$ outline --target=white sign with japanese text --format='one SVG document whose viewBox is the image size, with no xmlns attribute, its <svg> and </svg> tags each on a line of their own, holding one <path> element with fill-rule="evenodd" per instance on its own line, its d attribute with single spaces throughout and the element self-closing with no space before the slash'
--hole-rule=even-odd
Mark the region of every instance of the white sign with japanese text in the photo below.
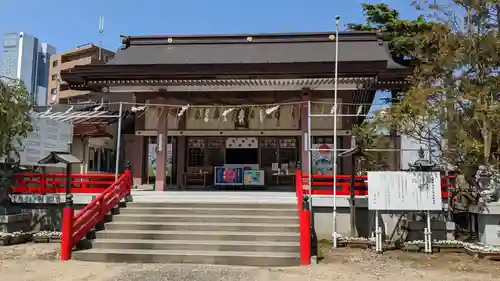
<svg viewBox="0 0 500 281">
<path fill-rule="evenodd" d="M 15 146 L 20 156 L 20 164 L 27 166 L 39 166 L 38 161 L 45 157 L 54 151 L 61 152 L 70 152 L 70 147 L 73 137 L 73 125 L 70 123 L 54 120 L 48 118 L 32 117 L 32 124 L 33 130 L 27 134 L 27 137 L 21 140 L 21 144 L 16 143 Z M 61 166 L 58 163 L 44 166 Z"/>
<path fill-rule="evenodd" d="M 442 210 L 441 189 L 440 172 L 401 172 L 383 171 L 381 172 L 368 172 L 368 206 L 370 210 L 395 210 L 406 211 L 429 210 Z"/>
</svg>

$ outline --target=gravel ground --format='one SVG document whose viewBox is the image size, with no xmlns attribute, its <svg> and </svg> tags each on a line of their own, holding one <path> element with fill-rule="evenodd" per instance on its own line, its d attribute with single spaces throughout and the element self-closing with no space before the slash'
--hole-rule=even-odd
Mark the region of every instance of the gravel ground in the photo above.
<svg viewBox="0 0 500 281">
<path fill-rule="evenodd" d="M 193 265 L 135 264 L 111 264 L 78 262 L 78 261 L 61 262 L 57 260 L 58 244 L 27 244 L 16 246 L 0 247 L 0 280 L 19 281 L 84 281 L 157 281 L 161 280 L 178 281 L 234 281 L 238 280 L 249 281 L 268 281 L 343 280 L 371 281 L 376 280 L 412 280 L 441 281 L 452 280 L 456 281 L 469 280 L 479 281 L 484 280 L 498 280 L 500 269 L 500 262 L 475 261 L 467 255 L 455 254 L 440 254 L 429 256 L 422 254 L 395 252 L 390 252 L 383 255 L 376 255 L 369 251 L 351 249 L 323 250 L 324 256 L 322 263 L 311 267 L 273 268 L 257 268 Z"/>
</svg>

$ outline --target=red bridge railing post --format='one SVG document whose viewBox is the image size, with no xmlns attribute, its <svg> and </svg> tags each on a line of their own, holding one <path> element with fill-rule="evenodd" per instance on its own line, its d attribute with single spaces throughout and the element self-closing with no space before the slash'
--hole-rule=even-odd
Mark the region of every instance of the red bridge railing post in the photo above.
<svg viewBox="0 0 500 281">
<path fill-rule="evenodd" d="M 298 207 L 299 222 L 300 240 L 300 265 L 309 265 L 311 257 L 311 247 L 310 212 L 308 209 L 308 202 L 304 200 L 303 176 L 301 171 L 296 171 L 296 192 Z"/>
<path fill-rule="evenodd" d="M 304 205 L 301 211 L 299 216 L 300 222 L 300 261 L 301 265 L 310 265 L 311 255 L 311 243 L 310 222 L 311 224 L 310 217 L 310 210 L 304 210 Z"/>
<path fill-rule="evenodd" d="M 65 206 L 63 210 L 62 225 L 61 249 L 60 260 L 65 261 L 71 259 L 71 255 L 73 246 L 72 237 L 72 233 L 74 218 L 74 210 L 72 206 Z"/>
</svg>

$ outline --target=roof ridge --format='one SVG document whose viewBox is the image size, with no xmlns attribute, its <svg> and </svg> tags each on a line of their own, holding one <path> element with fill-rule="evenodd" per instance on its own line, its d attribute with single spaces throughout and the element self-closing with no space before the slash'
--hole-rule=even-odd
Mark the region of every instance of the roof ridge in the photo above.
<svg viewBox="0 0 500 281">
<path fill-rule="evenodd" d="M 179 44 L 186 45 L 209 44 L 237 44 L 260 43 L 290 43 L 313 42 L 326 42 L 335 40 L 335 31 L 329 32 L 307 32 L 285 33 L 271 33 L 239 34 L 216 34 L 194 35 L 143 35 L 133 36 L 121 35 L 122 41 L 122 49 L 126 49 L 132 45 L 166 45 Z M 344 31 L 339 33 L 339 41 L 380 41 L 381 37 L 380 32 L 374 31 Z"/>
</svg>

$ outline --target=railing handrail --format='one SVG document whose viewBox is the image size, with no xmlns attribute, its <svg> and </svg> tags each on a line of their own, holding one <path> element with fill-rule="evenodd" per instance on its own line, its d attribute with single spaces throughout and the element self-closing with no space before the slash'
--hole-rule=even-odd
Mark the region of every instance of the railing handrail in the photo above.
<svg viewBox="0 0 500 281">
<path fill-rule="evenodd" d="M 126 196 L 130 194 L 131 190 L 131 171 L 127 171 L 122 175 L 100 194 L 75 215 L 72 207 L 70 206 L 65 207 L 63 213 L 63 221 L 61 245 L 61 260 L 67 260 L 71 258 L 71 252 L 74 246 L 93 228 L 100 222 L 103 222 L 106 214 L 122 200 Z"/>
<path fill-rule="evenodd" d="M 296 174 L 301 176 L 297 176 L 297 183 L 300 179 L 300 184 L 309 184 L 312 195 L 333 195 L 333 175 L 325 174 L 313 174 L 311 178 L 313 179 L 311 184 L 307 183 L 310 176 L 301 172 Z M 342 196 L 350 195 L 351 185 L 350 179 L 353 177 L 349 175 L 337 175 L 336 190 L 337 195 Z M 366 175 L 356 175 L 355 177 L 354 188 L 355 196 L 368 196 L 368 184 L 366 181 L 369 177 Z M 453 184 L 447 180 L 452 179 L 456 177 L 452 175 L 450 176 L 441 176 L 441 197 L 444 199 L 449 197 L 449 189 Z"/>
<path fill-rule="evenodd" d="M 27 193 L 44 195 L 48 193 L 66 193 L 65 187 L 67 174 L 45 173 L 31 173 L 18 173 L 14 174 L 14 181 L 15 185 L 11 190 L 11 194 L 20 194 Z M 71 192 L 76 194 L 79 193 L 101 193 L 113 183 L 116 181 L 115 174 L 72 174 L 70 178 Z"/>
<path fill-rule="evenodd" d="M 28 173 L 15 173 L 14 176 L 15 178 L 24 177 L 39 177 L 43 176 L 50 177 L 66 177 L 66 174 L 62 173 L 35 173 L 32 172 Z M 90 174 L 72 174 L 71 177 L 78 178 L 97 178 L 101 177 L 108 178 L 114 178 L 116 174 L 112 173 L 94 173 Z"/>
<path fill-rule="evenodd" d="M 113 188 L 120 183 L 127 175 L 127 171 L 126 173 L 122 175 L 99 195 L 94 199 L 90 202 L 82 209 L 75 215 L 74 219 L 76 220 L 79 218 L 94 205 L 98 203 L 107 193 L 115 189 Z"/>
</svg>

